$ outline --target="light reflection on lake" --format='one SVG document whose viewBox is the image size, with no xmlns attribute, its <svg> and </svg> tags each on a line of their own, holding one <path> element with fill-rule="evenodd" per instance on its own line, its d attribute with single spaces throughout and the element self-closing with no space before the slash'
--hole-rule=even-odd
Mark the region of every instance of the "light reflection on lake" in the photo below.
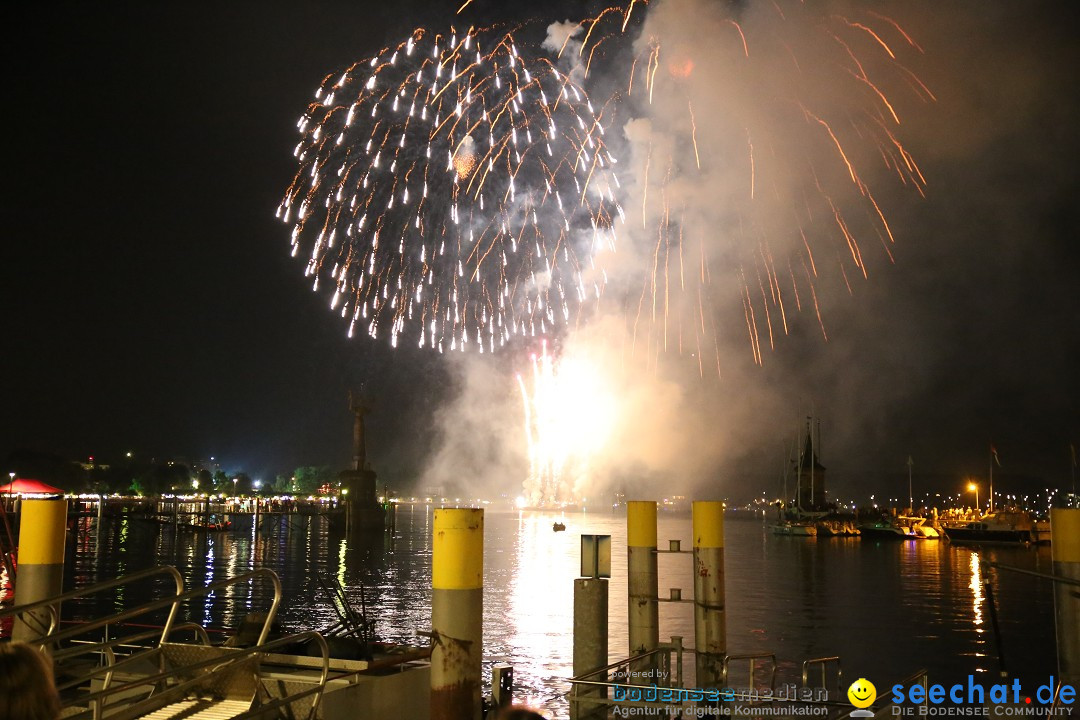
<svg viewBox="0 0 1080 720">
<path fill-rule="evenodd" d="M 728 513 L 725 552 L 728 644 L 731 653 L 773 652 L 778 656 L 781 681 L 797 681 L 803 659 L 840 655 L 846 677 L 868 676 L 881 688 L 926 667 L 933 682 L 961 681 L 970 673 L 997 673 L 998 641 L 988 621 L 980 559 L 1049 572 L 1048 549 L 995 546 L 978 551 L 937 541 L 895 542 L 842 538 L 779 537 L 766 532 L 759 517 Z M 355 608 L 366 607 L 382 639 L 417 643 L 416 632 L 430 629 L 431 507 L 401 506 L 395 538 L 349 539 L 329 529 L 322 518 L 266 518 L 256 533 L 246 518 L 236 518 L 237 531 L 203 534 L 135 520 L 106 521 L 98 543 L 97 530 L 85 523 L 67 560 L 67 586 L 85 585 L 156 564 L 177 565 L 189 589 L 265 566 L 281 576 L 285 596 L 278 616 L 286 631 L 328 627 L 336 618 L 315 577 L 318 572 L 342 581 Z M 485 665 L 504 661 L 514 665 L 518 699 L 566 717 L 566 678 L 572 674 L 572 580 L 578 574 L 579 534 L 611 534 L 613 542 L 609 629 L 611 660 L 627 653 L 625 517 L 609 513 L 572 514 L 564 517 L 540 512 L 487 511 L 485 519 Z M 1042 682 L 1054 671 L 1053 608 L 1048 581 L 989 569 L 1008 668 L 1024 682 Z M 186 608 L 186 617 L 212 627 L 233 628 L 247 612 L 268 607 L 268 586 L 257 581 L 233 585 Z M 65 616 L 79 618 L 137 603 L 168 586 L 158 579 L 93 602 L 65 604 Z M 660 597 L 676 586 L 689 598 L 694 584 L 689 554 L 659 556 Z M 680 634 L 693 646 L 692 605 L 661 603 L 661 639 Z M 658 535 L 662 550 L 672 538 L 691 548 L 690 517 L 660 514 Z M 564 532 L 552 532 L 556 517 L 567 524 Z"/>
</svg>

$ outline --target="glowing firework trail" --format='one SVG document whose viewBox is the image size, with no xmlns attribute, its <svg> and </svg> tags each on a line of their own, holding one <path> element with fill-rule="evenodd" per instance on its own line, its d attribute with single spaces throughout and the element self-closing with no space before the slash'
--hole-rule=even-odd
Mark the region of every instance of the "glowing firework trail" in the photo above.
<svg viewBox="0 0 1080 720">
<path fill-rule="evenodd" d="M 677 346 L 699 348 L 700 338 L 684 346 L 681 332 L 707 327 L 703 317 L 668 321 L 667 312 L 697 315 L 712 311 L 714 289 L 698 287 L 693 291 L 661 275 L 685 270 L 657 257 L 662 250 L 682 253 L 682 243 L 703 232 L 711 234 L 699 275 L 706 278 L 706 262 L 722 256 L 738 286 L 754 362 L 763 363 L 761 334 L 767 333 L 770 347 L 790 329 L 788 309 L 804 307 L 799 295 L 809 291 L 818 324 L 827 340 L 817 290 L 825 279 L 850 293 L 849 263 L 867 278 L 873 268 L 864 238 L 878 238 L 890 263 L 895 236 L 868 178 L 880 166 L 922 196 L 926 182 L 911 153 L 903 146 L 899 132 L 907 99 L 930 103 L 935 96 L 904 63 L 904 53 L 922 50 L 894 19 L 869 11 L 850 16 L 821 13 L 801 2 L 780 0 L 760 5 L 671 2 L 651 6 L 634 31 L 634 49 L 625 60 L 630 72 L 620 111 L 650 121 L 651 130 L 633 141 L 641 144 L 632 168 L 634 200 L 626 205 L 640 209 L 642 233 L 634 233 L 642 261 L 641 295 L 669 287 L 685 297 L 662 303 L 664 318 L 638 312 L 631 320 L 635 339 L 643 322 L 646 356 L 671 345 L 669 332 L 680 333 Z M 633 2 L 608 8 L 580 23 L 574 47 L 577 57 L 590 57 L 586 72 L 598 72 L 591 59 L 599 43 L 626 36 Z M 687 187 L 719 188 L 719 194 L 692 196 L 687 209 L 672 221 L 669 207 Z M 813 255 L 824 250 L 836 263 L 816 264 Z M 684 215 L 698 220 L 697 228 L 683 228 Z M 777 263 L 789 276 L 781 283 Z M 737 192 L 731 177 L 747 187 Z"/>
<path fill-rule="evenodd" d="M 524 488 L 526 503 L 534 507 L 554 505 L 577 501 L 588 478 L 592 460 L 605 450 L 605 444 L 615 422 L 615 397 L 604 385 L 602 374 L 590 362 L 578 357 L 557 359 L 548 352 L 547 344 L 543 342 L 541 354 L 532 356 L 532 366 L 528 381 L 520 373 L 517 378 L 523 402 L 524 422 L 530 469 Z"/>
<path fill-rule="evenodd" d="M 306 256 L 306 274 L 332 291 L 330 306 L 348 320 L 350 336 L 358 325 L 374 338 L 382 332 L 395 347 L 401 336 L 435 349 L 492 351 L 518 336 L 542 336 L 575 319 L 579 310 L 600 297 L 604 277 L 596 255 L 615 248 L 614 216 L 621 213 L 615 198 L 614 158 L 607 152 L 599 114 L 581 88 L 549 63 L 520 55 L 512 37 L 473 31 L 445 36 L 417 30 L 405 41 L 324 80 L 298 124 L 301 138 L 294 151 L 300 166 L 277 212 L 284 222 L 292 224 L 292 253 Z"/>
</svg>

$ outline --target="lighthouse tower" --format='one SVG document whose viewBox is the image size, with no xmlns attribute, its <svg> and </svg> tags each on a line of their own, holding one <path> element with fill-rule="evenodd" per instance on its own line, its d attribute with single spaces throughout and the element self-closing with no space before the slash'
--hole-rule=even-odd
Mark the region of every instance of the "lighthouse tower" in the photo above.
<svg viewBox="0 0 1080 720">
<path fill-rule="evenodd" d="M 382 530 L 384 525 L 384 510 L 378 500 L 376 488 L 376 474 L 368 465 L 366 455 L 366 442 L 364 417 L 369 410 L 369 406 L 361 397 L 359 393 L 349 393 L 350 409 L 354 412 L 353 453 L 353 467 L 341 473 L 340 477 L 343 488 L 348 489 L 347 511 L 351 528 L 355 530 Z"/>
</svg>

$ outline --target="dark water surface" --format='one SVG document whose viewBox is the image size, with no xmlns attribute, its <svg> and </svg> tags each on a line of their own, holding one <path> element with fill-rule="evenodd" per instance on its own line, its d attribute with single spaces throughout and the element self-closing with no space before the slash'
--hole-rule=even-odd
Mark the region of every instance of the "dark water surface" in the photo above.
<svg viewBox="0 0 1080 720">
<path fill-rule="evenodd" d="M 840 655 L 845 678 L 869 677 L 881 691 L 920 668 L 928 669 L 932 682 L 964 681 L 973 673 L 989 685 L 997 678 L 999 649 L 1004 651 L 1008 669 L 1027 687 L 1042 683 L 1055 671 L 1053 605 L 1049 581 L 991 569 L 990 580 L 1000 625 L 1000 644 L 993 631 L 979 560 L 1050 572 L 1049 549 L 999 546 L 976 549 L 935 541 L 898 543 L 846 538 L 775 537 L 764 529 L 760 517 L 727 513 L 725 553 L 728 649 L 730 653 L 772 652 L 778 657 L 781 682 L 797 682 L 805 658 Z M 99 538 L 92 521 L 84 521 L 66 565 L 66 588 L 94 583 L 158 564 L 175 564 L 191 589 L 263 566 L 279 573 L 285 590 L 279 617 L 285 630 L 323 629 L 336 618 L 314 577 L 318 572 L 339 578 L 358 609 L 362 600 L 382 639 L 419 644 L 414 632 L 430 629 L 431 507 L 401 506 L 396 537 L 357 541 L 330 530 L 321 517 L 269 523 L 254 533 L 247 518 L 236 518 L 247 529 L 206 535 L 134 520 L 106 520 Z M 485 521 L 485 663 L 508 662 L 514 666 L 519 699 L 566 717 L 565 678 L 572 674 L 572 580 L 577 575 L 580 533 L 613 535 L 609 628 L 611 660 L 627 656 L 625 517 L 602 512 L 565 516 L 566 532 L 552 532 L 553 514 L 487 511 Z M 185 607 L 186 618 L 216 628 L 234 627 L 245 613 L 268 607 L 269 587 L 259 581 L 231 586 Z M 143 602 L 165 585 L 157 580 L 64 607 L 65 617 L 84 618 Z M 659 556 L 660 597 L 676 586 L 689 598 L 693 587 L 690 555 Z M 692 605 L 661 604 L 661 639 L 680 634 L 693 646 Z M 660 515 L 660 546 L 674 538 L 691 547 L 690 516 Z"/>
</svg>

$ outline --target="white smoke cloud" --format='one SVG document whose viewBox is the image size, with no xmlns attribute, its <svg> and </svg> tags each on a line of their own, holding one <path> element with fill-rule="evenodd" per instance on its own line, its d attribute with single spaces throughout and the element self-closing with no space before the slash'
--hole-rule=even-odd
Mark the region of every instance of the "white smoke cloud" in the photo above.
<svg viewBox="0 0 1080 720">
<path fill-rule="evenodd" d="M 915 3 L 894 19 L 853 3 L 783 4 L 783 17 L 772 3 L 714 3 L 697 0 L 662 0 L 649 5 L 645 22 L 606 43 L 633 49 L 594 63 L 584 84 L 594 98 L 617 96 L 607 140 L 617 159 L 625 217 L 615 254 L 605 259 L 609 287 L 597 310 L 560 340 L 561 356 L 596 361 L 618 401 L 618 415 L 579 492 L 600 493 L 615 487 L 641 488 L 643 496 L 679 491 L 705 497 L 774 493 L 794 435 L 810 412 L 824 418 L 824 463 L 830 467 L 830 490 L 854 492 L 873 487 L 881 462 L 901 466 L 911 450 L 917 455 L 931 425 L 943 435 L 954 431 L 939 414 L 916 410 L 945 403 L 955 414 L 968 415 L 979 388 L 947 392 L 944 377 L 956 378 L 957 336 L 978 336 L 948 320 L 940 297 L 977 315 L 977 304 L 988 301 L 1008 316 L 1007 298 L 1029 293 L 1035 271 L 1022 215 L 1008 212 L 1018 201 L 1048 208 L 1060 200 L 1061 179 L 1045 172 L 1051 158 L 1026 130 L 1041 115 L 1053 127 L 1066 127 L 1045 86 L 1061 82 L 1041 73 L 1012 29 L 1021 11 L 978 12 L 964 3 L 948 8 Z M 1001 300 L 987 296 L 968 267 L 983 260 L 986 237 L 999 255 Z M 522 425 L 519 398 L 481 415 L 493 434 Z M 578 40 L 572 23 L 549 27 L 548 50 L 571 38 L 564 60 Z M 1047 183 L 990 182 L 989 177 L 1014 177 L 1014 166 Z M 506 368 L 486 381 L 513 391 L 513 372 Z M 951 30 L 962 22 L 973 28 L 970 42 L 959 43 Z M 523 434 L 507 433 L 522 463 Z M 1026 362 L 1037 368 L 1057 355 L 1042 353 Z M 471 399 L 462 394 L 458 409 L 471 419 Z M 518 487 L 526 471 L 497 481 Z M 1060 316 L 1069 303 L 1049 304 L 1049 315 Z M 1029 357 L 1019 346 L 1003 351 L 1009 358 Z M 984 64 L 991 70 L 971 78 L 966 69 Z M 628 88 L 630 61 L 636 62 L 633 89 Z"/>
</svg>

